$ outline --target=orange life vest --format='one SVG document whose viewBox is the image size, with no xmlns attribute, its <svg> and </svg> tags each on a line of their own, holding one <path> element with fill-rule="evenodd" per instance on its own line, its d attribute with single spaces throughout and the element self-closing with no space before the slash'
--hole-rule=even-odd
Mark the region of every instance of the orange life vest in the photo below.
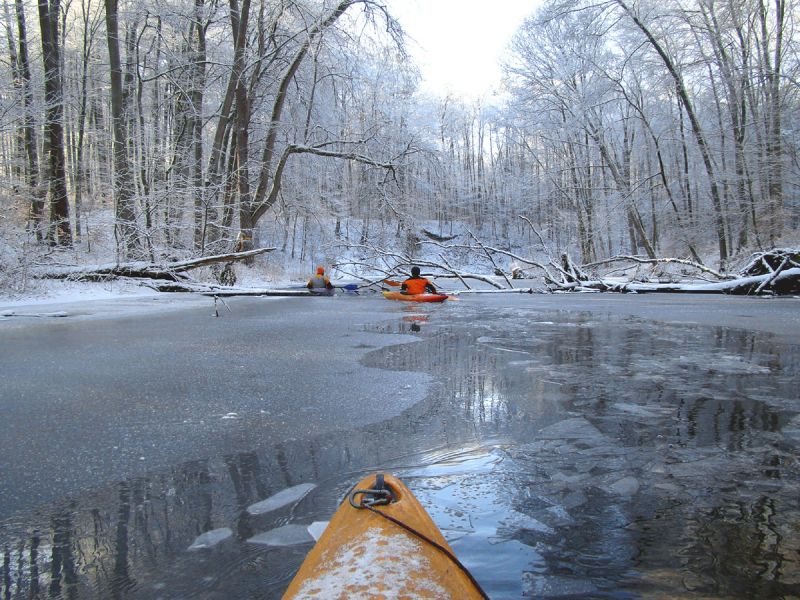
<svg viewBox="0 0 800 600">
<path fill-rule="evenodd" d="M 403 292 L 408 294 L 415 295 L 426 293 L 428 285 L 429 286 L 433 287 L 429 280 L 419 277 L 421 278 L 412 278 L 408 279 L 403 283 L 402 288 Z"/>
</svg>

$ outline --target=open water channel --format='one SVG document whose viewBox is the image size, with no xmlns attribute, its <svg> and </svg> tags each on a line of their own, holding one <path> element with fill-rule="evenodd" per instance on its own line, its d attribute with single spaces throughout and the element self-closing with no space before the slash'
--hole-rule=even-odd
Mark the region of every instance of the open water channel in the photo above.
<svg viewBox="0 0 800 600">
<path fill-rule="evenodd" d="M 363 349 L 362 367 L 409 375 L 359 402 L 374 406 L 393 394 L 419 394 L 419 401 L 387 420 L 271 444 L 253 441 L 252 448 L 179 464 L 56 501 L 0 525 L 3 576 L 0 589 L 3 598 L 146 599 L 279 598 L 312 543 L 306 526 L 328 519 L 349 487 L 365 473 L 381 470 L 400 475 L 427 508 L 458 554 L 492 598 L 800 598 L 800 348 L 791 336 L 749 327 L 745 299 L 706 299 L 694 305 L 718 314 L 717 324 L 666 321 L 619 311 L 563 310 L 565 300 L 551 298 L 464 296 L 460 301 L 437 306 L 392 305 L 383 319 L 363 325 L 366 331 L 396 338 L 397 343 Z M 292 500 L 263 511 L 251 510 L 255 503 L 287 489 Z M 798 300 L 786 299 L 785 313 L 797 318 Z M 356 298 L 352 302 L 386 302 L 376 298 Z"/>
</svg>

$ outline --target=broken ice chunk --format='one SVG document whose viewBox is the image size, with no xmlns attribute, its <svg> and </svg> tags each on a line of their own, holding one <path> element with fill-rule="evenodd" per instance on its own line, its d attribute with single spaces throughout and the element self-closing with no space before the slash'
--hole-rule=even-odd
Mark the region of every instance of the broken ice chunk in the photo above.
<svg viewBox="0 0 800 600">
<path fill-rule="evenodd" d="M 251 505 L 247 508 L 247 512 L 251 515 L 260 515 L 277 509 L 292 503 L 296 503 L 317 486 L 314 484 L 308 483 L 304 483 L 283 490 L 266 499 Z"/>
<path fill-rule="evenodd" d="M 629 497 L 634 495 L 639 489 L 640 485 L 638 480 L 634 477 L 626 476 L 612 483 L 606 487 L 607 491 L 613 494 Z"/>
<path fill-rule="evenodd" d="M 197 537 L 187 550 L 193 550 L 209 548 L 214 546 L 232 535 L 232 530 L 228 528 L 218 528 L 206 532 Z"/>
<path fill-rule="evenodd" d="M 329 522 L 330 521 L 315 521 L 310 524 L 307 528 L 308 532 L 315 540 L 319 540 L 319 539 L 326 528 Z"/>
<path fill-rule="evenodd" d="M 271 546 L 293 546 L 313 542 L 314 539 L 308 530 L 308 526 L 293 524 L 289 524 L 278 528 L 252 536 L 246 541 L 249 543 Z"/>
</svg>

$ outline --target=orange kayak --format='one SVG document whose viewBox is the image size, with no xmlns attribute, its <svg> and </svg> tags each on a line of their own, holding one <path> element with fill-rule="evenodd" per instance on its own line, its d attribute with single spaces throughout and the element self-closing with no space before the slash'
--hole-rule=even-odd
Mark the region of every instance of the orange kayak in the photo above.
<svg viewBox="0 0 800 600">
<path fill-rule="evenodd" d="M 444 294 L 432 294 L 428 293 L 422 294 L 407 294 L 397 291 L 383 291 L 382 293 L 385 298 L 392 300 L 420 302 L 442 302 L 448 299 L 448 295 Z"/>
<path fill-rule="evenodd" d="M 457 559 L 440 531 L 420 503 L 400 480 L 390 475 L 377 474 L 366 477 L 354 487 L 337 510 L 321 537 L 309 553 L 283 596 L 284 600 L 298 598 L 346 599 L 355 598 L 388 599 L 403 598 L 426 598 L 467 600 L 487 597 L 466 569 Z"/>
</svg>

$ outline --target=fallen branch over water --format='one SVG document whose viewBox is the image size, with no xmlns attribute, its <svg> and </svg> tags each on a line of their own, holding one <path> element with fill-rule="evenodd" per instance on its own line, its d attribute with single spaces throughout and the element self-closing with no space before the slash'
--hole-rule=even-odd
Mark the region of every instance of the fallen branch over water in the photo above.
<svg viewBox="0 0 800 600">
<path fill-rule="evenodd" d="M 227 263 L 248 259 L 261 254 L 275 250 L 275 247 L 255 249 L 248 251 L 202 257 L 162 264 L 139 261 L 124 263 L 110 263 L 106 265 L 58 267 L 34 273 L 35 277 L 41 279 L 64 279 L 74 281 L 99 281 L 103 282 L 119 278 L 145 279 L 173 281 L 186 281 L 190 279 L 183 274 L 189 270 L 221 263 Z"/>
<path fill-rule="evenodd" d="M 476 294 L 497 294 L 520 293 L 525 293 L 529 294 L 538 293 L 545 293 L 546 290 L 532 288 L 528 287 L 529 288 L 517 288 L 495 289 L 488 290 L 484 289 L 472 289 L 446 292 L 451 295 Z"/>
<path fill-rule="evenodd" d="M 650 292 L 671 293 L 693 293 L 712 294 L 717 293 L 737 295 L 758 295 L 773 294 L 784 295 L 800 293 L 800 250 L 792 249 L 777 249 L 753 255 L 745 267 L 740 270 L 738 275 L 720 274 L 704 268 L 705 274 L 714 274 L 722 280 L 703 282 L 692 281 L 680 282 L 645 282 L 630 281 L 626 282 L 607 279 L 572 278 L 558 282 L 552 280 L 548 282 L 558 291 L 586 291 L 646 293 Z M 656 261 L 645 261 L 660 263 L 681 261 L 663 259 Z M 623 260 L 622 256 L 611 260 Z"/>
<path fill-rule="evenodd" d="M 592 280 L 559 284 L 557 291 L 586 291 L 632 293 L 692 293 L 709 294 L 720 293 L 738 295 L 755 295 L 763 293 L 765 289 L 775 289 L 790 288 L 795 291 L 785 291 L 780 293 L 795 293 L 800 292 L 800 267 L 783 271 L 777 275 L 765 275 L 726 280 L 721 282 L 703 283 L 659 283 L 621 282 L 609 280 Z"/>
<path fill-rule="evenodd" d="M 207 296 L 225 297 L 244 296 L 279 296 L 283 297 L 296 296 L 315 296 L 309 290 L 295 290 L 264 288 L 239 288 L 194 282 L 168 282 L 154 281 L 141 283 L 147 287 L 160 292 L 173 292 L 196 293 Z"/>
<path fill-rule="evenodd" d="M 333 265 L 339 271 L 353 274 L 377 264 L 382 278 L 370 284 L 377 285 L 389 278 L 403 278 L 407 276 L 409 267 L 415 264 L 423 270 L 423 276 L 433 279 L 436 284 L 442 280 L 458 280 L 466 290 L 447 292 L 452 294 L 501 292 L 595 292 L 644 293 L 648 292 L 753 295 L 783 295 L 800 293 L 800 248 L 778 248 L 754 254 L 737 270 L 728 272 L 711 268 L 699 262 L 682 258 L 649 258 L 637 256 L 616 256 L 586 264 L 576 264 L 566 252 L 556 259 L 547 247 L 542 236 L 533 228 L 548 259 L 544 262 L 531 259 L 506 249 L 489 246 L 468 230 L 466 243 L 443 243 L 444 236 L 432 236 L 415 244 L 421 248 L 437 248 L 438 260 L 432 259 L 429 251 L 424 257 L 365 244 L 343 246 L 362 255 L 359 263 L 343 262 Z M 453 256 L 463 264 L 465 256 L 484 263 L 493 276 L 462 270 L 454 266 Z M 514 287 L 514 280 L 538 278 L 542 279 L 546 287 L 542 290 Z M 494 290 L 472 290 L 472 280 L 491 286 Z M 508 270 L 501 268 L 501 259 L 511 261 Z M 605 267 L 605 273 L 598 272 L 600 267 Z"/>
</svg>

